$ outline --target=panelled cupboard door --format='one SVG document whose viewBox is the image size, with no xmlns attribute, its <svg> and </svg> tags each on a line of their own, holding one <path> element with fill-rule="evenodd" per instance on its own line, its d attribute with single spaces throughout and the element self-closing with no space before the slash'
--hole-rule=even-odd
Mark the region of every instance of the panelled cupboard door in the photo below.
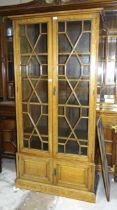
<svg viewBox="0 0 117 210">
<path fill-rule="evenodd" d="M 71 187 L 69 188 L 75 189 L 87 191 L 93 191 L 93 188 L 91 183 L 94 183 L 95 175 L 94 165 L 89 165 L 85 163 L 78 163 L 74 161 L 67 161 L 59 160 L 54 162 L 55 172 L 56 175 L 54 179 L 54 183 L 58 186 Z"/>
<path fill-rule="evenodd" d="M 51 159 L 47 158 L 39 158 L 31 156 L 21 154 L 17 154 L 17 179 L 19 175 L 19 177 L 26 180 L 30 180 L 42 183 L 52 183 L 52 163 Z"/>
<path fill-rule="evenodd" d="M 52 68 L 51 61 L 52 57 L 51 44 L 51 18 L 34 18 L 32 19 L 26 19 L 22 20 L 14 26 L 15 30 L 15 37 L 14 39 L 16 50 L 15 62 L 16 68 L 15 76 L 16 80 L 16 92 L 17 114 L 17 121 L 18 137 L 19 151 L 24 151 L 28 153 L 41 155 L 42 156 L 51 156 L 52 150 L 52 88 Z M 21 37 L 18 41 L 17 37 Z"/>
<path fill-rule="evenodd" d="M 93 160 L 94 155 L 95 135 L 95 121 L 96 99 L 96 61 L 98 37 L 98 18 L 93 14 L 86 14 L 82 15 L 57 16 L 59 17 L 53 19 L 54 29 L 53 36 L 56 41 L 54 44 L 54 49 L 53 49 L 55 57 L 54 58 L 54 95 L 53 97 L 54 105 L 53 120 L 54 128 L 53 132 L 54 144 L 54 153 L 55 157 L 68 158 L 75 158 L 84 159 L 82 158 Z"/>
</svg>

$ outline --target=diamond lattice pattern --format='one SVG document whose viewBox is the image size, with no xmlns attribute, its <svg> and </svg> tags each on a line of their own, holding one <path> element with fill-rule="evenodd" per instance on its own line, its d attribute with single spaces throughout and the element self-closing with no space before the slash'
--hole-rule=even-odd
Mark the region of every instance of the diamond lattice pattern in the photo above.
<svg viewBox="0 0 117 210">
<path fill-rule="evenodd" d="M 41 23 L 37 24 L 29 24 L 20 26 L 20 47 L 21 65 L 22 87 L 22 107 L 23 111 L 24 143 L 24 147 L 42 150 L 48 150 L 48 94 L 48 56 L 47 41 L 48 43 L 47 34 L 47 23 Z"/>
<path fill-rule="evenodd" d="M 58 23 L 58 83 L 58 91 L 59 89 L 58 98 L 58 141 L 58 152 L 76 154 L 83 155 L 87 155 L 88 145 L 88 127 L 89 105 L 89 92 L 90 70 L 90 56 L 91 48 L 90 50 L 91 40 L 91 20 L 86 20 L 84 21 L 64 21 Z"/>
</svg>

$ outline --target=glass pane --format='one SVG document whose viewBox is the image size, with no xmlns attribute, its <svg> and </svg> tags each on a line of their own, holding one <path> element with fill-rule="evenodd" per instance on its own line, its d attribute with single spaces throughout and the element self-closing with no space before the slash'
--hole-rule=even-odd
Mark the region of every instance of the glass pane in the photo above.
<svg viewBox="0 0 117 210">
<path fill-rule="evenodd" d="M 47 64 L 47 56 L 43 55 L 45 56 L 39 56 L 38 59 L 40 64 Z"/>
<path fill-rule="evenodd" d="M 76 91 L 75 91 L 79 101 L 81 105 L 87 105 L 88 107 L 89 103 L 89 83 L 85 81 L 83 82 L 79 82 L 78 87 L 77 85 Z"/>
<path fill-rule="evenodd" d="M 48 44 L 48 40 L 47 33 L 48 27 L 47 23 L 38 23 L 40 24 L 35 24 L 21 25 L 20 30 L 20 42 L 21 66 L 22 88 L 22 100 L 23 120 L 24 136 L 24 140 L 23 144 L 25 148 L 32 149 L 43 150 L 48 151 L 49 148 L 48 143 L 48 50 L 47 48 Z"/>
<path fill-rule="evenodd" d="M 40 63 L 36 56 L 32 56 L 28 63 L 27 68 L 28 66 L 28 73 L 29 77 L 39 77 L 40 75 Z"/>
<path fill-rule="evenodd" d="M 59 22 L 58 25 L 58 32 L 65 32 L 65 23 L 63 22 Z"/>
<path fill-rule="evenodd" d="M 71 90 L 67 82 L 61 81 L 59 81 L 58 86 L 59 96 L 58 101 L 59 99 L 59 104 L 65 104 L 71 92 Z"/>
<path fill-rule="evenodd" d="M 36 105 L 30 104 L 32 105 L 28 105 L 28 106 L 30 110 L 30 115 L 34 122 L 37 123 L 38 119 L 41 115 L 41 107 L 39 104 L 38 106 Z"/>
<path fill-rule="evenodd" d="M 41 33 L 47 33 L 47 24 L 46 23 L 42 23 L 41 26 Z"/>
<path fill-rule="evenodd" d="M 90 41 L 91 37 L 90 39 L 90 33 L 86 32 L 88 33 L 83 33 L 80 39 L 76 48 L 77 51 L 83 53 L 89 53 L 90 51 Z"/>
<path fill-rule="evenodd" d="M 31 133 L 33 130 L 33 126 L 32 121 L 28 114 L 24 113 L 26 114 L 23 114 L 23 123 L 24 133 Z"/>
<path fill-rule="evenodd" d="M 86 55 L 79 55 L 80 60 L 82 64 L 89 64 L 90 62 L 90 56 Z"/>
<path fill-rule="evenodd" d="M 27 101 L 28 103 L 29 97 L 30 97 L 32 92 L 32 88 L 29 81 L 27 80 L 22 80 L 22 100 L 26 102 Z"/>
<path fill-rule="evenodd" d="M 59 49 L 58 50 L 60 54 L 62 51 L 62 53 L 65 52 L 70 52 L 72 49 L 71 45 L 66 35 L 64 34 L 59 34 L 58 39 L 59 46 L 58 44 Z"/>
<path fill-rule="evenodd" d="M 38 130 L 39 130 L 40 134 L 47 135 L 48 133 L 48 118 L 49 117 L 45 116 L 42 115 L 37 126 Z"/>
<path fill-rule="evenodd" d="M 78 78 L 76 79 L 80 78 L 81 74 L 81 67 L 80 63 L 78 59 L 75 55 L 72 55 L 67 63 L 66 68 L 66 76 L 69 78 Z"/>
<path fill-rule="evenodd" d="M 40 34 L 40 24 L 29 24 L 28 26 L 27 24 L 26 31 L 26 35 L 25 33 L 26 36 L 29 41 L 29 43 L 33 46 L 34 46 Z"/>
<path fill-rule="evenodd" d="M 67 107 L 66 110 L 66 116 L 71 126 L 74 127 L 78 121 L 80 117 L 80 109 L 78 108 L 74 108 L 76 107 L 72 108 L 74 107 Z"/>
<path fill-rule="evenodd" d="M 41 103 L 47 103 L 48 101 L 48 82 L 46 81 L 40 81 L 36 88 L 36 91 L 40 99 Z"/>
<path fill-rule="evenodd" d="M 61 55 L 57 58 L 59 59 L 59 64 L 66 64 L 67 60 L 68 60 L 68 56 L 66 55 Z"/>
<path fill-rule="evenodd" d="M 36 50 L 35 48 L 36 53 L 47 53 L 47 35 L 43 34 L 39 37 L 38 42 L 36 46 Z"/>
<path fill-rule="evenodd" d="M 78 39 L 81 33 L 82 29 L 82 21 L 70 21 L 68 22 L 67 23 L 67 34 L 70 39 L 70 40 L 72 43 L 74 45 Z"/>
<path fill-rule="evenodd" d="M 36 149 L 41 149 L 42 145 L 40 138 L 37 136 L 32 136 L 30 142 L 31 144 L 31 148 Z"/>
<path fill-rule="evenodd" d="M 21 37 L 20 40 L 20 47 L 21 53 L 31 53 L 31 48 L 30 44 L 27 39 L 27 37 Z"/>
<path fill-rule="evenodd" d="M 58 132 L 61 138 L 62 137 L 68 137 L 70 133 L 70 128 L 68 123 L 65 118 L 66 117 L 59 117 L 58 120 L 58 128 L 59 128 Z"/>
<path fill-rule="evenodd" d="M 91 21 L 90 20 L 86 20 L 85 22 L 84 20 L 84 31 L 90 31 L 91 29 Z"/>
<path fill-rule="evenodd" d="M 76 134 L 79 139 L 82 139 L 87 140 L 88 136 L 87 137 L 88 133 L 88 119 L 84 118 L 80 118 L 80 120 L 77 125 L 75 131 Z"/>
<path fill-rule="evenodd" d="M 84 80 L 86 78 L 89 79 L 90 73 L 90 66 L 89 65 L 85 65 L 83 66 L 82 66 L 81 70 L 82 74 L 83 75 L 81 75 Z"/>
<path fill-rule="evenodd" d="M 66 144 L 66 153 L 77 154 L 78 154 L 79 148 L 79 143 L 78 145 L 77 141 L 75 141 L 69 140 Z"/>
</svg>

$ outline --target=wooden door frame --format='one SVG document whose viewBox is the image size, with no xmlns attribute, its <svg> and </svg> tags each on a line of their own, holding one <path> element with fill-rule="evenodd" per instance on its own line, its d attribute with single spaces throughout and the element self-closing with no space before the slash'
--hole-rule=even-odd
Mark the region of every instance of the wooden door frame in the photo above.
<svg viewBox="0 0 117 210">
<path fill-rule="evenodd" d="M 84 10 L 84 14 L 83 11 L 78 11 L 64 12 L 64 14 L 56 13 L 56 15 L 53 19 L 53 29 L 54 27 L 53 36 L 53 40 L 56 40 L 56 43 L 58 43 L 57 38 L 57 21 L 62 20 L 83 20 L 88 19 L 92 20 L 93 28 L 92 33 L 91 60 L 91 67 L 90 72 L 91 70 L 90 78 L 91 82 L 90 83 L 90 98 L 89 111 L 90 109 L 89 118 L 89 123 L 88 134 L 89 144 L 88 155 L 86 156 L 77 155 L 60 153 L 58 155 L 57 151 L 58 143 L 57 145 L 58 137 L 58 85 L 57 87 L 58 80 L 57 76 L 58 78 L 57 55 L 58 50 L 57 48 L 57 44 L 53 44 L 53 51 L 54 53 L 53 58 L 54 62 L 53 67 L 54 65 L 53 72 L 53 88 L 56 88 L 56 93 L 53 97 L 53 103 L 56 107 L 53 107 L 53 123 L 54 127 L 53 132 L 53 145 L 54 157 L 58 158 L 67 159 L 76 159 L 86 161 L 94 162 L 95 150 L 95 129 L 96 125 L 95 121 L 96 115 L 96 91 L 97 91 L 96 87 L 97 65 L 96 66 L 97 61 L 96 59 L 98 55 L 98 49 L 99 29 L 99 10 L 95 11 L 91 11 L 93 12 L 89 14 L 88 13 L 89 10 Z"/>
<path fill-rule="evenodd" d="M 42 17 L 40 18 L 36 17 L 32 19 L 30 18 L 28 19 L 23 17 L 23 19 L 21 19 L 13 21 L 13 25 L 15 33 L 14 34 L 14 48 L 15 50 L 14 55 L 15 75 L 15 83 L 16 103 L 16 111 L 17 131 L 17 137 L 18 137 L 17 141 L 18 149 L 18 153 L 20 152 L 24 152 L 28 154 L 33 153 L 31 154 L 39 155 L 42 157 L 48 157 L 52 156 L 52 132 L 52 88 L 52 59 L 51 48 L 52 44 L 51 25 L 51 18 L 46 17 Z M 41 22 L 45 22 L 48 23 L 48 37 L 49 35 L 48 42 L 48 69 L 51 71 L 48 71 L 48 96 L 49 100 L 48 105 L 48 118 L 49 123 L 48 128 L 48 134 L 49 150 L 48 152 L 39 150 L 31 149 L 24 148 L 23 143 L 23 126 L 22 107 L 22 90 L 20 66 L 20 44 L 17 40 L 17 38 L 19 35 L 19 28 L 20 24 L 43 23 Z"/>
</svg>

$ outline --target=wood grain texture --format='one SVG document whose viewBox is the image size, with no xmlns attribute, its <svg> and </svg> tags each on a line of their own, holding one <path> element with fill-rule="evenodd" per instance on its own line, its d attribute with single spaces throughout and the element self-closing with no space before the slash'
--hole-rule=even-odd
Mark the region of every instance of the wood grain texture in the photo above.
<svg viewBox="0 0 117 210">
<path fill-rule="evenodd" d="M 63 187 L 52 185 L 41 183 L 36 182 L 23 179 L 16 179 L 16 186 L 20 188 L 27 189 L 31 190 L 36 191 L 42 192 L 55 195 L 62 196 L 70 198 L 78 199 L 84 201 L 92 202 L 95 203 L 96 201 L 96 196 L 94 192 L 89 192 L 81 190 L 77 190 L 64 187 Z"/>
<path fill-rule="evenodd" d="M 99 0 L 82 0 L 84 1 L 78 0 L 70 0 L 69 2 L 59 3 L 48 4 L 43 1 L 35 0 L 34 1 L 27 3 L 18 5 L 8 6 L 1 6 L 0 9 L 0 16 L 18 15 L 30 13 L 30 14 L 35 13 L 40 13 L 52 11 L 59 11 L 64 10 L 62 11 L 69 10 L 83 9 L 86 8 L 86 9 L 93 8 L 113 8 L 117 6 L 117 1 L 115 0 L 114 1 L 106 0 L 101 1 Z"/>
<path fill-rule="evenodd" d="M 100 9 L 90 10 L 79 10 L 63 12 L 44 13 L 44 15 L 40 14 L 27 15 L 23 16 L 12 16 L 14 25 L 14 34 L 15 78 L 17 124 L 18 145 L 17 162 L 17 186 L 22 186 L 34 190 L 39 190 L 43 192 L 54 193 L 56 194 L 88 201 L 93 202 L 95 201 L 95 196 L 94 192 L 95 184 L 95 165 L 94 161 L 95 135 L 95 118 L 96 112 L 95 108 L 96 102 L 96 68 L 98 37 L 99 19 Z M 91 35 L 90 66 L 90 73 L 91 75 L 89 81 L 90 86 L 89 97 L 89 107 L 88 105 L 89 112 L 88 144 L 88 152 L 86 155 L 76 154 L 69 154 L 58 152 L 58 91 L 59 93 L 58 84 L 58 36 L 57 32 L 58 28 L 58 22 L 75 21 L 82 21 L 84 25 L 85 20 L 90 20 L 92 26 L 90 30 Z M 38 148 L 33 148 L 24 146 L 24 121 L 22 113 L 24 112 L 22 107 L 23 99 L 23 94 L 28 94 L 29 88 L 22 94 L 22 81 L 24 78 L 22 75 L 20 63 L 21 50 L 20 39 L 20 28 L 21 24 L 26 25 L 40 24 L 38 23 L 48 23 L 48 29 L 47 33 L 48 37 L 48 64 L 48 99 L 47 104 L 49 113 L 48 116 L 48 141 L 49 149 L 45 151 Z M 26 100 L 26 104 L 31 104 L 35 103 L 35 101 Z M 43 105 L 39 100 L 36 104 L 43 106 Z M 37 125 L 31 121 L 35 130 Z M 30 110 L 28 107 L 26 112 L 30 115 Z M 28 142 L 31 146 L 31 140 L 29 136 Z M 35 48 L 32 49 L 34 53 Z M 32 51 L 30 56 L 32 56 Z M 29 79 L 27 73 L 27 78 Z"/>
</svg>

